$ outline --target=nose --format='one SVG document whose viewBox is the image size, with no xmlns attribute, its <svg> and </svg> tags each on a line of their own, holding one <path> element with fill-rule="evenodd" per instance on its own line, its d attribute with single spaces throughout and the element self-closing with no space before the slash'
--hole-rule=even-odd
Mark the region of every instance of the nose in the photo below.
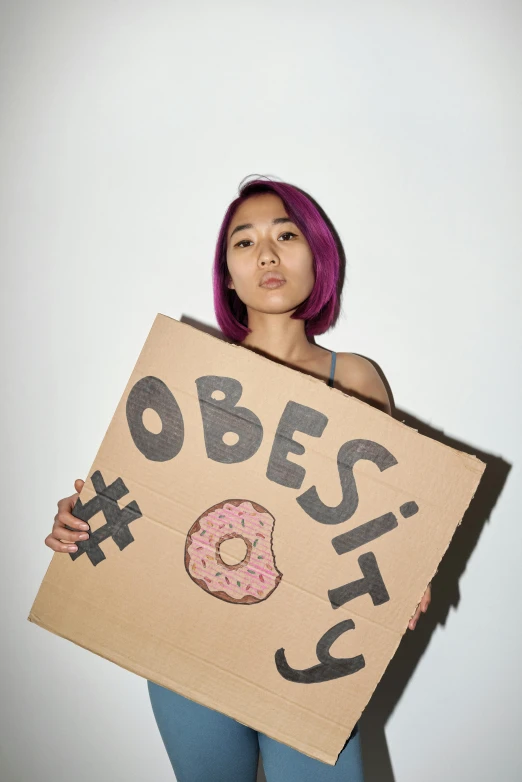
<svg viewBox="0 0 522 782">
<path fill-rule="evenodd" d="M 277 253 L 273 247 L 269 243 L 262 246 L 261 250 L 258 257 L 258 266 L 265 269 L 269 267 L 278 266 L 280 262 Z"/>
</svg>

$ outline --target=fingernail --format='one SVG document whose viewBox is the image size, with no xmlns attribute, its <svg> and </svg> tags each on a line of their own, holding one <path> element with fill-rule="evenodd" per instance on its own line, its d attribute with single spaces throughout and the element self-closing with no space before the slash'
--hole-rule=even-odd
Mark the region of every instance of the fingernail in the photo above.
<svg viewBox="0 0 522 782">
<path fill-rule="evenodd" d="M 71 552 L 75 552 L 77 550 L 77 546 L 68 546 L 67 550 Z"/>
<path fill-rule="evenodd" d="M 88 538 L 89 536 L 89 535 L 85 533 L 81 533 L 83 534 L 80 534 L 78 539 L 80 540 L 84 540 Z"/>
<path fill-rule="evenodd" d="M 88 524 L 82 524 L 78 526 L 80 526 L 80 529 L 87 530 L 89 530 L 89 528 Z"/>
</svg>

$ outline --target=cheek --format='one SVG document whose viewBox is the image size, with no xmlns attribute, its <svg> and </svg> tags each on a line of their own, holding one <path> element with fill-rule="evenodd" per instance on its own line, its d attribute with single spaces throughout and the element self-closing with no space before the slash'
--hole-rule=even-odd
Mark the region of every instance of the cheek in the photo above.
<svg viewBox="0 0 522 782">
<path fill-rule="evenodd" d="M 240 269 L 235 267 L 233 263 L 231 264 L 227 264 L 228 273 L 229 279 L 229 287 L 235 287 L 241 286 L 241 279 L 242 277 Z"/>
<path fill-rule="evenodd" d="M 238 281 L 238 271 L 234 264 L 232 259 L 227 256 L 227 266 L 229 287 L 230 287 L 230 283 L 234 282 L 234 286 Z"/>
<path fill-rule="evenodd" d="M 304 300 L 310 296 L 315 286 L 315 274 L 313 260 L 311 257 L 307 262 L 300 275 L 301 285 L 301 293 L 300 297 Z"/>
<path fill-rule="evenodd" d="M 311 252 L 309 252 L 302 256 L 296 259 L 295 270 L 303 284 L 306 288 L 312 287 L 315 283 L 315 275 L 313 259 Z"/>
</svg>

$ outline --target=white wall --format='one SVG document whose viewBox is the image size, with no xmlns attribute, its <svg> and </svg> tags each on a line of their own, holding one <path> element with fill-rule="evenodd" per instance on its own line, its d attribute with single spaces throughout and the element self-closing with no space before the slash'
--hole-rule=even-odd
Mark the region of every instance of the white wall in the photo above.
<svg viewBox="0 0 522 782">
<path fill-rule="evenodd" d="M 372 356 L 386 372 L 398 407 L 475 452 L 493 456 L 489 495 L 455 550 L 449 576 L 459 583 L 437 585 L 431 612 L 402 644 L 396 676 L 386 678 L 369 707 L 365 751 L 370 782 L 517 781 L 522 775 L 520 740 L 520 466 L 522 442 L 520 421 L 522 134 L 522 5 L 515 0 L 354 2 L 350 0 L 237 2 L 6 0 L 1 4 L 0 238 L 3 340 L 2 579 L 3 626 L 1 704 L 2 779 L 6 782 L 171 780 L 172 773 L 152 717 L 144 680 L 25 621 L 52 554 L 42 543 L 52 524 L 57 499 L 73 491 L 73 479 L 86 475 L 156 312 L 213 322 L 209 269 L 219 223 L 242 178 L 251 173 L 274 174 L 311 192 L 330 216 L 343 239 L 349 263 L 344 318 L 319 344 Z"/>
</svg>

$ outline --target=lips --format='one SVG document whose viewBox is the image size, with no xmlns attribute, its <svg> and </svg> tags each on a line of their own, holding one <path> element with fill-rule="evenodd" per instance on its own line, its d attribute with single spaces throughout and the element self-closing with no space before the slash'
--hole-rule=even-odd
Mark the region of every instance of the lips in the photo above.
<svg viewBox="0 0 522 782">
<path fill-rule="evenodd" d="M 261 288 L 262 287 L 273 289 L 280 287 L 285 284 L 286 280 L 279 272 L 272 271 L 270 272 L 266 272 L 262 277 L 259 284 Z"/>
</svg>

